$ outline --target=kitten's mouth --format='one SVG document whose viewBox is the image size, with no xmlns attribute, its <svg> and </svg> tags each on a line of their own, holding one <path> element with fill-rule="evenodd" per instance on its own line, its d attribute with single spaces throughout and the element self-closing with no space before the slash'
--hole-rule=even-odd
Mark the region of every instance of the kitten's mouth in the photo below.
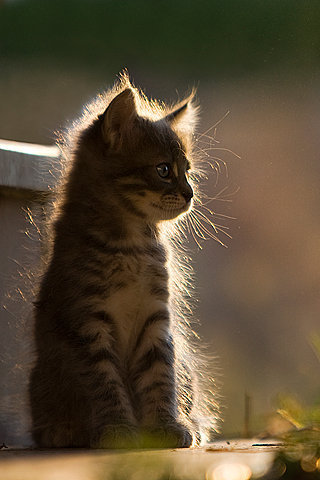
<svg viewBox="0 0 320 480">
<path fill-rule="evenodd" d="M 184 211 L 189 208 L 191 202 L 189 202 L 182 206 L 177 207 L 170 206 L 172 207 L 162 205 L 155 203 L 151 202 L 152 207 L 156 208 L 164 212 L 170 212 L 168 213 Z"/>
</svg>

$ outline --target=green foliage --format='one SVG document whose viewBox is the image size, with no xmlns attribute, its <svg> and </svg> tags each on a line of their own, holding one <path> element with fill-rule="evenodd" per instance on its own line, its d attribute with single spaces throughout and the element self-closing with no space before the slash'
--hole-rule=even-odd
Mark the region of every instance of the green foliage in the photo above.
<svg viewBox="0 0 320 480">
<path fill-rule="evenodd" d="M 297 399 L 292 396 L 280 396 L 279 399 L 279 404 L 278 413 L 288 420 L 290 423 L 298 429 L 319 428 L 320 433 L 320 405 L 314 405 L 310 407 L 303 406 Z"/>
<path fill-rule="evenodd" d="M 285 441 L 303 451 L 311 447 L 320 452 L 320 404 L 316 403 L 310 406 L 305 406 L 301 404 L 297 398 L 289 395 L 281 395 L 278 399 L 278 413 L 292 424 L 293 428 L 286 433 L 283 437 Z M 311 344 L 320 360 L 320 335 L 314 334 L 311 338 Z"/>
</svg>

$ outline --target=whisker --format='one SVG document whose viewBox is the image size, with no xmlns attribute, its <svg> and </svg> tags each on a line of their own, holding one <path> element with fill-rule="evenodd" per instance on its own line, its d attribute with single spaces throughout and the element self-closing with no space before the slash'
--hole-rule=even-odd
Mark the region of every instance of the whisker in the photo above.
<svg viewBox="0 0 320 480">
<path fill-rule="evenodd" d="M 204 133 L 202 135 L 201 133 L 201 139 L 200 137 L 195 139 L 196 142 L 200 141 L 201 143 L 205 143 L 205 140 L 203 139 L 202 138 L 203 137 L 210 140 L 211 141 L 206 144 L 211 145 L 212 143 L 212 142 L 216 144 L 220 144 L 220 141 L 219 141 L 215 138 L 217 131 L 215 128 L 213 136 L 208 135 Z"/>
<path fill-rule="evenodd" d="M 211 168 L 215 170 L 218 168 L 220 175 L 221 173 L 221 164 L 224 166 L 227 179 L 229 176 L 229 174 L 227 164 L 224 160 L 218 157 L 213 157 L 205 152 L 214 162 L 208 161 L 205 162 L 211 167 Z M 207 149 L 210 150 L 212 149 Z"/>
<path fill-rule="evenodd" d="M 221 229 L 225 229 L 229 230 L 230 228 L 230 227 L 222 225 L 209 221 L 203 220 L 207 223 L 218 233 L 218 231 L 222 231 L 224 234 L 228 236 L 228 234 Z M 196 214 L 198 214 L 201 212 L 197 211 Z M 205 228 L 204 225 L 203 227 Z"/>
<path fill-rule="evenodd" d="M 206 215 L 205 215 L 197 209 L 194 209 L 194 213 L 197 215 L 201 215 L 201 216 L 205 222 L 211 226 L 217 234 L 219 230 L 220 231 L 225 235 L 230 238 L 232 238 L 228 233 L 223 230 L 225 229 L 229 230 L 229 227 L 214 223 L 207 218 Z M 206 231 L 208 231 L 204 225 L 202 223 L 202 227 L 206 229 Z"/>
<path fill-rule="evenodd" d="M 237 218 L 235 217 L 229 216 L 227 215 L 214 212 L 205 206 L 206 205 L 200 204 L 202 208 L 203 208 L 207 211 L 212 215 L 219 217 L 235 220 Z"/>
<path fill-rule="evenodd" d="M 207 205 L 213 201 L 226 202 L 232 203 L 231 202 L 233 201 L 230 199 L 222 198 L 212 197 L 208 197 L 207 196 L 208 200 L 204 205 L 203 203 L 203 206 Z"/>
<path fill-rule="evenodd" d="M 198 232 L 202 239 L 206 240 L 207 238 L 205 234 L 205 233 L 210 236 L 214 234 L 207 229 L 206 228 L 201 222 L 201 220 L 196 216 L 196 212 L 192 211 L 193 217 L 193 221 L 196 227 Z M 217 231 L 216 233 L 218 233 Z"/>
<path fill-rule="evenodd" d="M 195 215 L 194 214 L 194 219 L 196 222 L 199 228 L 201 228 L 201 230 L 211 237 L 213 236 L 215 239 L 215 235 L 204 225 L 203 224 L 199 218 Z M 218 230 L 214 227 L 216 226 L 211 225 L 216 233 L 218 234 Z"/>
<path fill-rule="evenodd" d="M 220 239 L 206 228 L 200 221 L 195 215 L 193 218 L 197 226 L 197 229 L 201 231 L 201 238 L 207 239 L 208 238 L 204 236 L 203 232 L 205 232 L 206 233 L 208 237 L 213 239 L 223 246 L 227 247 L 226 246 Z"/>
<path fill-rule="evenodd" d="M 210 200 L 210 201 L 214 200 L 227 201 L 231 202 L 232 200 L 226 198 L 229 197 L 233 196 L 241 189 L 238 187 L 234 190 L 236 191 L 232 191 L 232 192 L 221 197 L 221 196 L 225 191 L 229 189 L 229 186 L 225 186 L 224 188 L 213 197 L 208 197 L 210 196 L 206 195 L 206 198 Z"/>
<path fill-rule="evenodd" d="M 211 158 L 211 157 L 207 152 L 206 150 L 202 148 L 198 145 L 197 144 L 197 148 L 204 154 L 208 157 Z"/>
<path fill-rule="evenodd" d="M 236 153 L 232 150 L 224 147 L 219 147 L 213 146 L 215 147 L 209 147 L 205 149 L 206 152 L 209 151 L 213 150 L 224 151 L 229 153 L 236 157 L 236 158 L 241 159 L 241 156 Z"/>
<path fill-rule="evenodd" d="M 213 234 L 207 230 L 205 226 L 204 226 L 196 215 L 194 211 L 193 214 L 193 221 L 194 221 L 196 226 L 197 226 L 198 231 L 200 232 L 201 238 L 206 239 L 207 239 L 203 232 L 205 232 L 211 236 Z M 217 231 L 216 233 L 218 233 Z"/>
<path fill-rule="evenodd" d="M 196 244 L 199 248 L 201 250 L 202 250 L 202 246 L 201 245 L 197 239 L 194 233 L 194 228 L 191 218 L 192 220 L 191 214 L 188 218 L 189 223 L 190 221 L 190 226 L 188 222 L 188 227 L 189 231 L 191 234 Z"/>
<path fill-rule="evenodd" d="M 214 125 L 209 128 L 203 133 L 200 135 L 196 141 L 199 140 L 209 132 L 213 129 L 217 129 L 216 128 L 230 113 L 229 109 Z"/>
<path fill-rule="evenodd" d="M 199 215 L 203 218 L 205 222 L 209 224 L 216 232 L 217 233 L 215 226 L 215 224 L 211 221 L 210 220 L 206 215 L 199 210 L 195 208 L 194 208 L 193 212 Z"/>
<path fill-rule="evenodd" d="M 195 216 L 193 211 L 190 217 L 190 218 L 190 219 L 196 233 L 197 233 L 198 237 L 204 240 L 207 240 L 206 236 L 203 233 L 199 227 L 200 227 L 199 222 L 197 222 L 197 218 Z"/>
<path fill-rule="evenodd" d="M 218 231 L 220 232 L 230 239 L 232 239 L 232 237 L 229 233 L 224 230 L 224 228 L 230 228 L 228 227 L 223 226 L 223 227 L 219 225 L 216 225 Z"/>
</svg>

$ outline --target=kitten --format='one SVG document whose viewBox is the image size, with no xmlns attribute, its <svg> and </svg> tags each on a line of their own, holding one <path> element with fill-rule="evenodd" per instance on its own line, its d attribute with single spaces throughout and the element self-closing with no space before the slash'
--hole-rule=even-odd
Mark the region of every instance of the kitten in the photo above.
<svg viewBox="0 0 320 480">
<path fill-rule="evenodd" d="M 34 441 L 40 447 L 82 447 L 105 448 L 138 447 L 186 447 L 200 442 L 201 430 L 212 426 L 212 416 L 204 427 L 196 418 L 211 407 L 199 396 L 195 367 L 197 363 L 188 340 L 186 299 L 182 296 L 189 278 L 171 242 L 172 232 L 165 227 L 187 213 L 192 204 L 193 189 L 188 179 L 192 166 L 192 136 L 197 110 L 193 103 L 193 95 L 172 109 L 148 99 L 131 84 L 124 74 L 118 84 L 88 107 L 83 117 L 63 140 L 62 148 L 66 163 L 64 178 L 54 213 L 51 251 L 35 304 L 35 335 L 37 359 L 31 375 L 30 394 Z"/>
</svg>

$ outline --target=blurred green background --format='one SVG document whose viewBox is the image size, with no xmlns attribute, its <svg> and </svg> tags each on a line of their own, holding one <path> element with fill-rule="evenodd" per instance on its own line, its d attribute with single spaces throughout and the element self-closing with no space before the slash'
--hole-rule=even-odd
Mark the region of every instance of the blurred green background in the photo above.
<svg viewBox="0 0 320 480">
<path fill-rule="evenodd" d="M 220 157 L 222 170 L 218 179 L 212 170 L 205 191 L 215 197 L 226 185 L 225 202 L 213 201 L 210 205 L 215 212 L 233 216 L 235 220 L 220 219 L 234 239 L 226 239 L 227 250 L 211 240 L 203 243 L 201 251 L 190 241 L 197 277 L 195 315 L 201 322 L 200 330 L 210 354 L 216 357 L 214 372 L 221 384 L 224 423 L 222 427 L 224 435 L 242 435 L 244 431 L 244 396 L 249 395 L 252 401 L 251 430 L 258 432 L 271 425 L 270 417 L 277 393 L 294 392 L 306 403 L 320 401 L 320 366 L 309 340 L 311 333 L 320 331 L 319 317 L 320 253 L 319 184 L 320 162 L 320 2 L 316 0 L 200 0 L 196 1 L 168 0 L 157 1 L 137 0 L 14 0 L 0 2 L 0 138 L 49 144 L 53 142 L 53 131 L 80 113 L 83 104 L 112 83 L 123 68 L 127 68 L 134 82 L 152 97 L 173 101 L 180 99 L 190 87 L 197 85 L 202 114 L 199 132 L 205 132 L 229 111 L 228 117 L 219 125 L 217 137 L 221 142 L 218 147 L 229 149 L 241 156 L 241 160 L 226 150 L 212 150 L 212 157 Z M 222 162 L 227 162 L 228 176 Z"/>
</svg>

